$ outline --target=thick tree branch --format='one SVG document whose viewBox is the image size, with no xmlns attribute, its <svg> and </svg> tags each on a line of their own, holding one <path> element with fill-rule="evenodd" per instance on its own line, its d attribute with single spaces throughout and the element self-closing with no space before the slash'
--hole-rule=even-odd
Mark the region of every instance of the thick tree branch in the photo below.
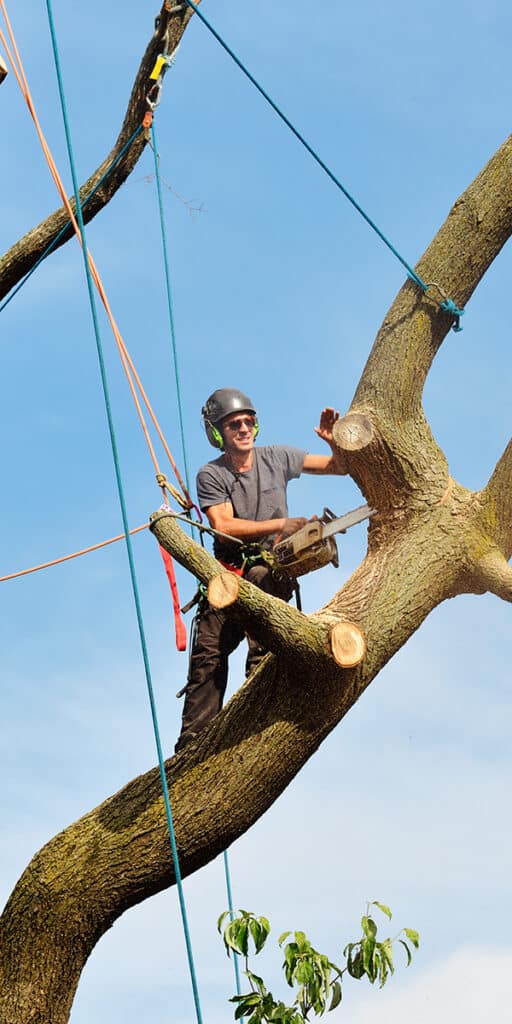
<svg viewBox="0 0 512 1024">
<path fill-rule="evenodd" d="M 486 487 L 482 492 L 481 497 L 489 527 L 498 545 L 508 560 L 512 555 L 512 439 L 497 464 L 495 469 Z"/>
<path fill-rule="evenodd" d="M 188 569 L 193 571 L 203 583 L 209 583 L 208 594 L 210 602 L 214 607 L 224 609 L 239 620 L 244 627 L 268 650 L 287 657 L 291 663 L 301 662 L 304 669 L 319 671 L 322 661 L 352 667 L 361 661 L 365 651 L 364 637 L 358 627 L 349 622 L 337 623 L 334 633 L 331 625 L 310 618 L 287 603 L 264 592 L 250 582 L 222 569 L 221 565 L 202 548 L 192 542 L 172 515 L 159 512 L 150 518 L 150 527 L 160 545 Z"/>
<path fill-rule="evenodd" d="M 491 592 L 505 601 L 512 602 L 512 568 L 499 550 L 495 549 L 490 551 L 481 558 L 478 569 L 478 577 L 481 583 L 482 588 L 482 592 Z"/>
<path fill-rule="evenodd" d="M 459 306 L 464 307 L 486 271 L 512 233 L 512 136 L 510 136 L 455 204 L 445 222 L 415 268 L 424 281 L 438 283 Z M 357 389 L 351 411 L 363 412 L 367 410 L 382 411 L 397 424 L 420 415 L 423 387 L 432 362 L 451 325 L 452 317 L 442 312 L 434 301 L 411 281 L 407 281 L 388 312 L 376 340 Z"/>
<path fill-rule="evenodd" d="M 371 505 L 391 515 L 401 516 L 405 508 L 419 511 L 441 500 L 449 482 L 448 465 L 432 434 L 424 415 L 421 402 L 424 383 L 434 357 L 453 320 L 428 296 L 409 280 L 402 288 L 390 309 L 378 334 L 348 414 L 335 425 L 334 437 L 349 472 Z M 506 141 L 456 203 L 442 227 L 416 267 L 423 280 L 438 282 L 459 305 L 465 304 L 488 267 L 512 232 L 512 135 Z M 504 465 L 496 482 L 509 476 L 509 469 Z M 505 511 L 501 520 L 506 531 Z"/>
<path fill-rule="evenodd" d="M 148 108 L 146 99 L 150 85 L 149 76 L 164 43 L 169 53 L 177 46 L 193 13 L 187 6 L 169 14 L 164 3 L 160 12 L 155 30 L 144 54 L 136 76 L 121 129 L 113 148 L 99 166 L 81 187 L 80 194 L 82 202 L 89 195 L 136 129 L 142 122 Z M 31 269 L 69 220 L 65 208 L 61 207 L 18 241 L 0 259 L 0 299 L 4 297 Z M 85 223 L 92 220 L 108 203 L 131 173 L 146 145 L 145 135 L 141 133 L 83 210 Z M 75 235 L 73 229 L 69 228 L 58 242 L 57 249 Z M 73 199 L 71 207 L 76 208 Z"/>
</svg>

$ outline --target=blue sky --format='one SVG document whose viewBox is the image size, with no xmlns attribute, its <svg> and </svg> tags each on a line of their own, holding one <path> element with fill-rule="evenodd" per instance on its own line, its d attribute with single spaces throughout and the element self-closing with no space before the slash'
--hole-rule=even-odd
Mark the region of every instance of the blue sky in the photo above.
<svg viewBox="0 0 512 1024">
<path fill-rule="evenodd" d="M 282 797 L 231 852 L 235 902 L 272 918 L 276 931 L 301 926 L 333 956 L 355 932 L 366 897 L 390 903 L 398 923 L 418 927 L 423 943 L 413 969 L 400 972 L 382 994 L 353 985 L 336 1017 L 352 1021 L 478 1021 L 502 1007 L 501 978 L 512 965 L 507 911 L 512 837 L 507 813 L 510 785 L 509 606 L 490 596 L 459 598 L 438 609 L 397 655 Z M 156 124 L 164 179 L 200 213 L 164 190 L 190 464 L 193 470 L 211 456 L 198 415 L 205 397 L 216 387 L 235 384 L 251 394 L 260 412 L 262 443 L 284 442 L 320 450 L 312 429 L 324 404 L 346 411 L 376 332 L 403 278 L 402 269 L 273 115 L 199 22 L 188 28 L 175 67 L 167 76 Z M 203 10 L 411 263 L 416 262 L 454 201 L 510 131 L 509 48 L 512 17 L 505 2 L 433 2 L 419 9 L 395 0 L 384 8 L 365 0 L 356 5 L 245 4 L 214 0 Z M 33 853 L 55 833 L 156 761 L 124 548 L 117 547 L 0 587 L 4 731 L 0 743 L 4 827 L 0 845 L 0 895 L 5 898 Z M 50 258 L 2 314 L 2 574 L 39 563 L 122 531 L 79 246 L 71 244 Z M 466 308 L 463 333 L 447 337 L 426 385 L 425 409 L 455 478 L 468 487 L 482 487 L 510 437 L 510 328 L 506 304 L 512 263 L 506 247 Z M 177 411 L 166 312 L 151 156 L 148 152 L 111 205 L 90 227 L 87 236 L 124 336 L 178 459 Z M 174 890 L 127 914 L 101 941 L 85 971 L 71 1016 L 72 1024 L 194 1019 Z M 84 179 L 111 147 L 157 7 L 129 2 L 120 8 L 92 2 L 54 5 L 79 174 Z M 11 75 L 0 89 L 6 150 L 0 165 L 3 251 L 58 204 L 15 80 Z M 172 751 L 182 708 L 174 696 L 186 674 L 186 656 L 175 653 L 169 594 L 154 540 L 144 534 L 133 541 L 165 750 Z M 224 1021 L 233 978 L 215 933 L 215 919 L 225 906 L 221 860 L 186 882 L 205 1018 Z M 103 331 L 130 523 L 140 525 L 159 504 L 159 494 L 107 327 Z M 10 11 L 34 97 L 64 180 L 69 178 L 43 3 Z M 352 481 L 304 479 L 290 485 L 291 511 L 309 516 L 328 504 L 340 512 L 361 502 Z M 364 556 L 365 530 L 358 527 L 342 540 L 341 568 L 310 575 L 303 588 L 306 611 L 324 603 Z M 192 582 L 179 571 L 182 601 L 192 592 Z M 232 687 L 241 682 L 241 658 L 233 660 Z"/>
</svg>

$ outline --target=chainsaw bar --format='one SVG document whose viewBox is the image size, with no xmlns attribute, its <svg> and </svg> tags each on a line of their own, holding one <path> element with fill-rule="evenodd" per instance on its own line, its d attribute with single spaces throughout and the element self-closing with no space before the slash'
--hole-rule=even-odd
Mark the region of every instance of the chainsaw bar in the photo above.
<svg viewBox="0 0 512 1024">
<path fill-rule="evenodd" d="M 352 526 L 374 515 L 376 510 L 372 509 L 367 505 L 363 505 L 337 518 L 330 509 L 324 508 L 322 516 L 307 522 L 305 526 L 276 544 L 273 551 L 278 568 L 292 577 L 296 577 L 323 567 L 330 563 L 337 567 L 339 563 L 335 534 L 343 533 Z"/>
<path fill-rule="evenodd" d="M 339 533 L 343 533 L 349 528 L 371 517 L 376 513 L 377 509 L 371 509 L 368 504 L 365 504 L 339 517 L 333 517 L 333 513 L 328 509 L 324 509 L 322 520 L 323 521 L 322 536 L 324 538 Z"/>
</svg>

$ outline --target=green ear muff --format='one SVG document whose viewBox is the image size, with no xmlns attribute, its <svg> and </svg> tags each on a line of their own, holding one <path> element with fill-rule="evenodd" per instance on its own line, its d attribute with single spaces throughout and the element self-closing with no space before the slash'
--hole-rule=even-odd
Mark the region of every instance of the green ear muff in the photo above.
<svg viewBox="0 0 512 1024">
<path fill-rule="evenodd" d="M 223 449 L 224 445 L 224 441 L 222 433 L 219 431 L 215 425 L 211 424 L 210 428 L 212 436 L 214 440 L 217 444 L 220 449 Z"/>
<path fill-rule="evenodd" d="M 256 418 L 253 435 L 255 440 L 258 435 L 259 431 L 259 423 L 257 419 Z"/>
</svg>

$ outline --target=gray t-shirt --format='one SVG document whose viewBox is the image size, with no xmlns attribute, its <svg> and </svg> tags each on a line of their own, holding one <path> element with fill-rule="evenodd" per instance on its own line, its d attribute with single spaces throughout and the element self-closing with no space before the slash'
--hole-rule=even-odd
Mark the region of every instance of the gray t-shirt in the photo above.
<svg viewBox="0 0 512 1024">
<path fill-rule="evenodd" d="M 211 506 L 230 501 L 236 518 L 259 521 L 288 517 L 286 490 L 289 481 L 301 475 L 306 455 L 306 451 L 286 446 L 254 447 L 254 458 L 251 470 L 241 473 L 235 470 L 227 455 L 223 455 L 202 467 L 197 474 L 196 482 L 199 505 L 204 512 Z M 234 561 L 235 552 L 238 547 L 215 537 L 214 551 L 217 558 L 226 561 Z M 271 548 L 273 537 L 266 537 L 259 542 L 262 547 Z"/>
</svg>

